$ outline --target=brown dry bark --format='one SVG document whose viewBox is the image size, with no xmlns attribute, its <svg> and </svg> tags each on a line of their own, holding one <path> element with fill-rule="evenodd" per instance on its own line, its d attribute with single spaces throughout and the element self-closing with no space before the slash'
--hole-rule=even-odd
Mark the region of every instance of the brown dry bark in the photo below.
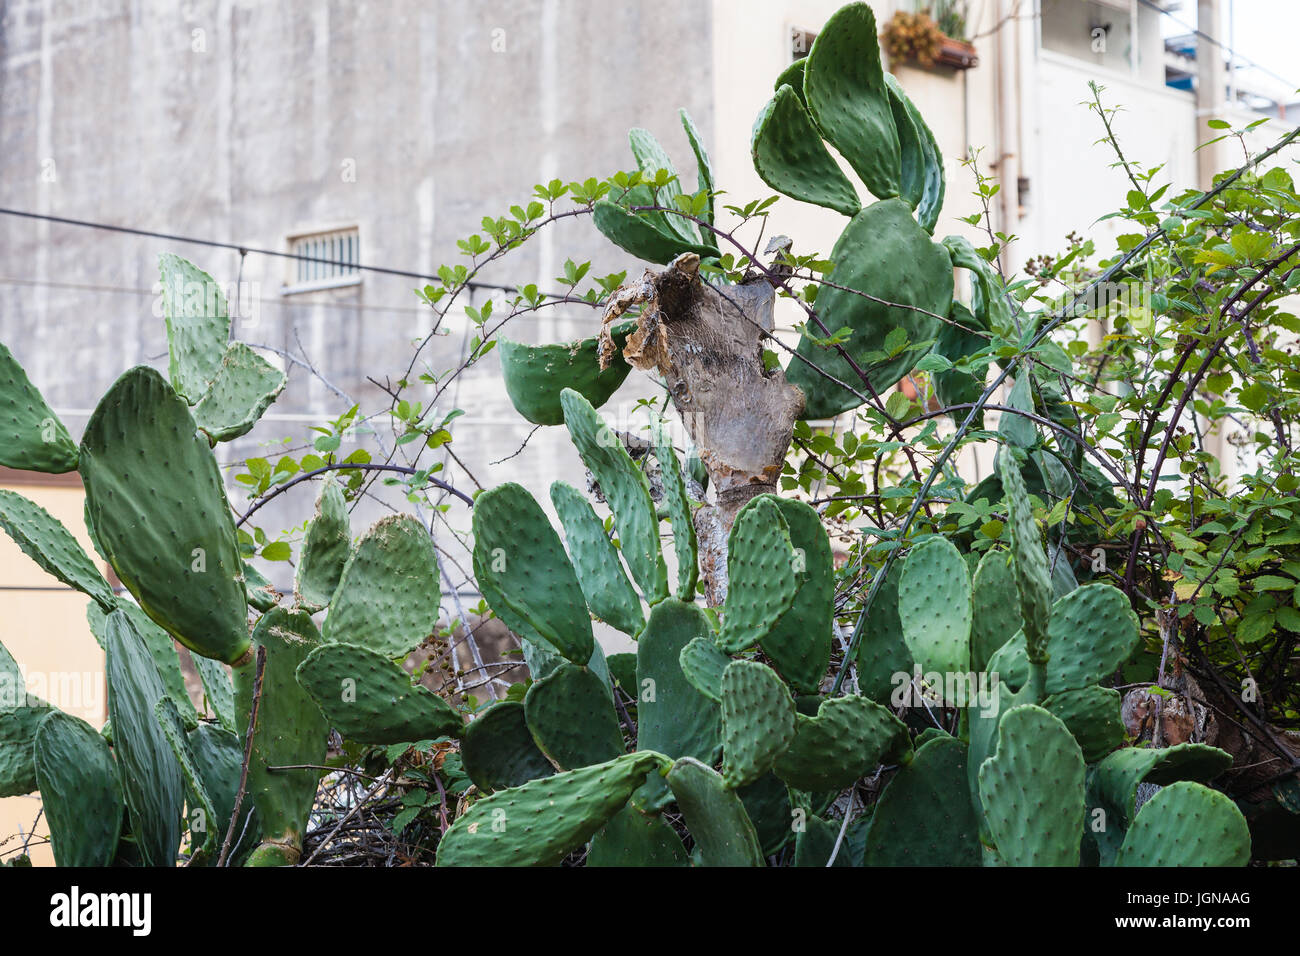
<svg viewBox="0 0 1300 956">
<path fill-rule="evenodd" d="M 764 369 L 763 340 L 774 328 L 775 289 L 764 279 L 716 288 L 699 278 L 699 256 L 684 253 L 658 273 L 647 270 L 640 280 L 617 291 L 606 310 L 600 340 L 601 367 L 608 366 L 616 347 L 609 330 L 612 324 L 634 306 L 641 305 L 638 329 L 629 339 L 622 355 L 635 367 L 660 374 L 708 472 L 716 500 L 696 512 L 695 522 L 708 604 L 716 606 L 726 598 L 726 539 L 737 512 L 755 495 L 775 491 L 796 420 L 805 405 L 802 391 L 787 382 L 781 369 Z"/>
</svg>

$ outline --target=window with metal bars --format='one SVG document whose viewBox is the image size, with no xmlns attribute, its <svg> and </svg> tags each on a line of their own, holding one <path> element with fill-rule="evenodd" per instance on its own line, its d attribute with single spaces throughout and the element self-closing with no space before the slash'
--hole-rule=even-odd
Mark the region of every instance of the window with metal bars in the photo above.
<svg viewBox="0 0 1300 956">
<path fill-rule="evenodd" d="M 290 292 L 358 283 L 361 276 L 359 268 L 360 257 L 358 228 L 353 227 L 290 237 L 290 252 L 299 258 L 291 260 L 290 283 L 285 291 Z"/>
</svg>

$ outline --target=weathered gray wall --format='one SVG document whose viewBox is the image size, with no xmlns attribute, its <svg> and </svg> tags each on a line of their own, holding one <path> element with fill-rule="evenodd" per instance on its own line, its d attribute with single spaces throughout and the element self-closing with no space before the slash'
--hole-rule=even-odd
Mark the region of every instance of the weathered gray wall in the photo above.
<svg viewBox="0 0 1300 956">
<path fill-rule="evenodd" d="M 359 224 L 364 263 L 420 272 L 457 259 L 455 240 L 529 196 L 536 181 L 601 175 L 633 165 L 624 132 L 635 124 L 655 130 L 693 183 L 695 169 L 675 112 L 685 105 L 710 139 L 713 125 L 709 5 L 691 0 L 519 0 L 487 2 L 306 2 L 234 0 L 11 0 L 0 5 L 0 206 L 279 249 L 295 229 Z M 229 251 L 0 216 L 0 334 L 77 435 L 98 398 L 122 370 L 141 361 L 164 369 L 166 342 L 151 294 L 159 251 L 187 255 L 222 281 L 235 278 L 239 256 Z M 238 338 L 307 354 L 333 383 L 373 410 L 383 397 L 364 377 L 400 377 L 432 316 L 413 296 L 414 280 L 367 273 L 361 287 L 282 298 L 278 290 L 288 274 L 284 261 L 249 255 L 242 276 L 259 284 L 258 324 L 235 329 Z M 469 412 L 457 432 L 456 450 L 485 485 L 520 479 L 542 499 L 552 476 L 575 478 L 576 455 L 555 428 L 539 432 L 523 455 L 495 468 L 487 464 L 515 451 L 529 427 L 510 409 L 492 356 L 461 382 L 454 403 Z M 566 223 L 533 240 L 483 278 L 552 287 L 566 257 L 593 260 L 593 274 L 639 268 L 583 219 Z M 255 454 L 260 444 L 304 435 L 302 416 L 336 415 L 346 404 L 295 367 L 287 391 L 250 437 L 220 451 L 224 459 Z M 592 333 L 597 314 L 568 312 L 570 318 L 524 319 L 510 336 L 544 341 Z M 462 323 L 424 355 L 437 373 L 456 365 L 466 342 Z M 299 523 L 311 513 L 311 492 L 305 490 L 286 507 L 267 508 L 268 532 Z M 462 508 L 452 522 L 468 527 Z"/>
</svg>

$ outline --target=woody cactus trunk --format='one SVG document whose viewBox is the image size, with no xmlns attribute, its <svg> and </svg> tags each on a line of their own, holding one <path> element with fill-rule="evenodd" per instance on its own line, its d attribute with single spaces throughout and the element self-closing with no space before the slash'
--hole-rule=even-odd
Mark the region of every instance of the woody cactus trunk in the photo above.
<svg viewBox="0 0 1300 956">
<path fill-rule="evenodd" d="M 677 257 L 661 273 L 647 270 L 639 282 L 618 291 L 606 310 L 600 338 L 600 358 L 602 369 L 614 362 L 613 323 L 635 304 L 640 306 L 637 328 L 621 351 L 630 365 L 660 375 L 705 467 L 716 496 L 716 503 L 696 510 L 694 518 L 708 603 L 717 607 L 726 597 L 726 541 L 737 514 L 749 500 L 764 492 L 775 492 L 795 423 L 804 409 L 803 393 L 787 382 L 782 370 L 763 367 L 763 337 L 773 332 L 775 288 L 763 277 L 722 291 L 700 279 L 698 254 L 689 251 Z"/>
</svg>

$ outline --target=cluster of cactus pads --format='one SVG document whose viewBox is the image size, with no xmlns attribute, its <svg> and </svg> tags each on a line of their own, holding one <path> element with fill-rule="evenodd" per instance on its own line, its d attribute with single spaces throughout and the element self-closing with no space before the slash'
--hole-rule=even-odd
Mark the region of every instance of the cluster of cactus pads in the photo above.
<svg viewBox="0 0 1300 956">
<path fill-rule="evenodd" d="M 617 550 L 592 506 L 563 482 L 551 488 L 564 541 L 526 489 L 511 483 L 480 495 L 474 508 L 475 572 L 492 609 L 521 637 L 534 678 L 523 699 L 493 703 L 467 725 L 460 742 L 466 770 L 483 793 L 444 835 L 437 856 L 442 865 L 555 865 L 586 845 L 586 865 L 757 866 L 782 858 L 800 865 L 857 865 L 1241 865 L 1250 858 L 1246 820 L 1229 799 L 1203 785 L 1231 762 L 1224 751 L 1194 743 L 1154 750 L 1126 746 L 1118 692 L 1099 685 L 1135 651 L 1139 621 L 1118 589 L 1094 582 L 1057 596 L 1017 463 L 1002 462 L 1013 547 L 970 560 L 943 536 L 919 540 L 889 573 L 872 610 L 857 663 L 862 693 L 825 694 L 834 637 L 833 570 L 829 541 L 814 510 L 801 502 L 760 494 L 738 514 L 728 541 L 729 590 L 723 607 L 702 610 L 691 599 L 693 560 L 684 561 L 674 590 L 660 553 L 657 516 L 644 475 L 583 396 L 566 390 L 560 396 L 570 434 L 611 506 Z M 845 789 L 871 774 L 887 780 L 870 812 L 845 823 L 826 812 Z M 593 616 L 634 637 L 637 651 L 606 658 L 592 636 Z M 671 448 L 661 440 L 656 449 L 667 489 L 677 487 L 682 473 Z M 960 709 L 957 735 L 926 723 L 927 710 Z M 965 676 L 970 693 L 955 699 L 943 688 L 948 675 Z M 906 709 L 893 707 L 902 678 L 918 691 Z M 691 535 L 666 506 L 675 544 Z M 1165 785 L 1138 809 L 1138 784 Z M 690 843 L 664 817 L 670 808 L 681 814 Z"/>
<path fill-rule="evenodd" d="M 480 494 L 473 504 L 473 573 L 491 610 L 520 638 L 532 678 L 525 691 L 468 715 L 411 679 L 402 661 L 437 628 L 441 599 L 437 558 L 428 530 L 409 516 L 386 517 L 354 542 L 341 487 L 323 478 L 290 598 L 280 598 L 244 562 L 212 446 L 246 432 L 284 386 L 283 376 L 230 337 L 230 318 L 212 280 L 181 259 L 163 258 L 170 377 L 141 366 L 125 373 L 99 402 L 78 448 L 8 351 L 0 347 L 0 464 L 82 474 L 89 536 L 131 596 L 118 596 L 64 526 L 30 500 L 0 490 L 0 526 L 51 575 L 90 596 L 90 626 L 107 653 L 110 721 L 101 731 L 23 692 L 19 667 L 0 647 L 0 797 L 41 789 L 58 863 L 174 865 L 186 830 L 192 864 L 217 863 L 229 831 L 232 861 L 273 866 L 298 862 L 331 728 L 353 743 L 383 746 L 452 737 L 474 786 L 436 850 L 439 865 L 555 865 L 585 848 L 587 866 L 934 865 L 1242 865 L 1251 856 L 1247 823 L 1230 799 L 1204 785 L 1231 762 L 1226 752 L 1198 744 L 1144 750 L 1126 742 L 1117 692 L 1102 686 L 1138 645 L 1138 621 L 1118 589 L 1053 579 L 1016 454 L 1005 450 L 999 470 L 1012 547 L 966 556 L 941 535 L 914 540 L 876 573 L 869 604 L 846 693 L 830 677 L 838 636 L 831 543 L 812 506 L 770 494 L 755 495 L 736 515 L 727 539 L 725 603 L 700 607 L 693 499 L 671 442 L 656 430 L 662 517 L 644 472 L 595 410 L 623 380 L 626 365 L 600 371 L 594 345 L 502 347 L 511 399 L 532 422 L 565 425 L 612 514 L 612 531 L 581 492 L 559 481 L 549 491 L 563 538 L 527 489 L 510 483 Z M 845 355 L 808 333 L 799 350 L 830 371 L 853 358 L 879 389 L 892 385 L 937 338 L 942 315 L 994 326 L 1006 318 L 983 262 L 962 240 L 931 241 L 945 182 L 935 140 L 904 93 L 881 69 L 871 8 L 854 3 L 831 18 L 806 58 L 784 73 L 753 134 L 754 163 L 774 189 L 852 217 L 833 253 L 836 284 L 817 297 L 818 312 L 854 330 Z M 675 179 L 595 206 L 596 226 L 629 252 L 661 264 L 684 252 L 717 256 L 714 239 L 685 218 L 637 207 L 671 207 Z M 793 367 L 814 418 L 852 408 L 860 399 Z M 633 131 L 633 150 L 651 182 L 672 165 L 649 133 Z M 175 641 L 191 652 L 206 690 L 202 714 L 186 696 Z M 635 640 L 635 653 L 604 656 L 592 621 L 605 623 Z M 975 274 L 974 315 L 952 301 L 953 264 Z M 879 201 L 866 208 L 822 141 L 832 144 Z M 840 798 L 865 777 L 878 797 L 860 814 Z M 705 190 L 714 188 L 700 138 L 684 115 Z M 883 340 L 897 327 L 908 332 L 908 349 L 887 351 Z M 668 522 L 675 560 L 665 561 L 660 530 Z M 246 753 L 248 798 L 234 820 Z M 1139 784 L 1162 788 L 1139 805 Z"/>
<path fill-rule="evenodd" d="M 26 693 L 18 663 L 0 646 L 0 797 L 41 790 L 57 863 L 174 865 L 187 830 L 191 864 L 215 864 L 232 818 L 248 751 L 247 796 L 232 832 L 230 859 L 250 865 L 277 865 L 297 861 L 332 727 L 357 742 L 390 743 L 455 736 L 464 725 L 458 709 L 413 681 L 398 662 L 436 630 L 441 599 L 437 561 L 429 531 L 409 515 L 384 518 L 354 541 L 341 485 L 324 478 L 299 560 L 292 599 L 281 599 L 240 555 L 234 521 L 212 446 L 247 432 L 284 387 L 284 375 L 241 343 L 228 344 L 231 317 L 218 285 L 191 264 L 168 254 L 161 261 L 170 356 L 170 380 L 142 365 L 123 374 L 100 400 L 78 448 L 10 353 L 0 346 L 0 402 L 6 465 L 44 471 L 78 470 L 86 491 L 86 531 L 130 595 L 118 596 L 70 532 L 46 510 L 15 492 L 0 489 L 0 524 L 21 549 L 54 577 L 89 596 L 89 626 L 106 653 L 109 721 L 102 731 Z M 204 687 L 205 713 L 197 711 L 186 691 L 176 642 L 191 653 Z M 251 743 L 247 739 L 256 695 L 257 707 Z M 328 609 L 322 628 L 312 618 Z"/>
</svg>

